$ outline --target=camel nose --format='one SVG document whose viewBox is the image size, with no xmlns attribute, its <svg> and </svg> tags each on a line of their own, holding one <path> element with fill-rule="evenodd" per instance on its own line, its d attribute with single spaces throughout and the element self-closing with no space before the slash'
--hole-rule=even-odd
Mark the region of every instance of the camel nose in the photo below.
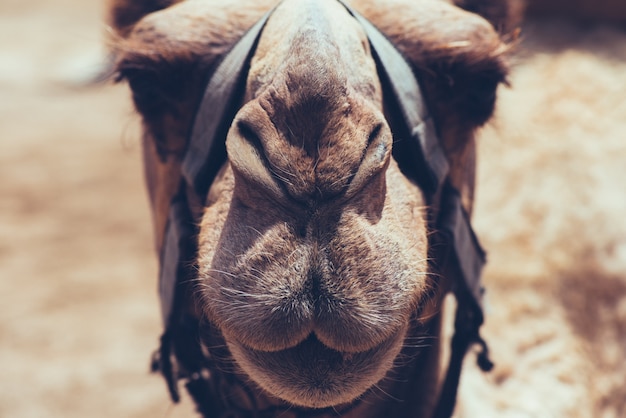
<svg viewBox="0 0 626 418">
<path fill-rule="evenodd" d="M 227 138 L 226 144 L 230 161 L 233 168 L 239 175 L 240 180 L 240 183 L 250 183 L 250 187 L 262 191 L 267 195 L 278 201 L 285 201 L 285 193 L 276 175 L 273 174 L 268 166 L 264 150 L 261 142 L 259 136 L 264 134 L 264 132 L 258 133 L 240 120 L 237 123 L 233 124 Z"/>
</svg>

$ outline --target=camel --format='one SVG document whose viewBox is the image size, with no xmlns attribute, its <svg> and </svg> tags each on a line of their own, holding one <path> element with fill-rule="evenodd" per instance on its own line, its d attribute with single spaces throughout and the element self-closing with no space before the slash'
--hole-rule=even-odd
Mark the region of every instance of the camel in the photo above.
<svg viewBox="0 0 626 418">
<path fill-rule="evenodd" d="M 490 22 L 477 14 L 476 2 L 463 2 L 472 12 L 439 0 L 354 0 L 347 6 L 335 0 L 246 0 L 231 2 L 204 0 L 132 2 L 117 0 L 111 6 L 118 80 L 127 80 L 144 127 L 143 147 L 146 182 L 154 220 L 156 248 L 161 257 L 161 275 L 169 273 L 167 260 L 174 204 L 182 193 L 183 208 L 190 212 L 189 235 L 179 231 L 176 239 L 192 241 L 193 257 L 180 264 L 192 273 L 183 290 L 166 281 L 161 290 L 166 331 L 154 365 L 166 376 L 173 399 L 178 399 L 177 379 L 183 379 L 204 416 L 267 416 L 420 417 L 443 416 L 437 401 L 443 392 L 447 348 L 442 333 L 445 296 L 456 285 L 433 265 L 433 200 L 410 174 L 412 161 L 401 151 L 405 139 L 392 126 L 397 116 L 365 30 L 356 15 L 365 17 L 401 52 L 417 76 L 446 164 L 445 183 L 458 194 L 463 213 L 472 215 L 476 154 L 474 131 L 488 121 L 494 109 L 497 88 L 507 77 L 507 47 L 495 27 L 504 27 L 501 13 Z M 186 162 L 194 157 L 198 108 L 214 108 L 203 99 L 207 75 L 216 69 L 233 46 L 271 9 L 249 60 L 242 95 L 235 104 L 234 120 L 224 128 L 223 160 L 211 156 L 200 178 L 209 180 L 204 193 L 187 193 Z M 188 358 L 195 358 L 203 367 L 189 367 Z M 174 315 L 178 329 L 169 329 Z"/>
</svg>

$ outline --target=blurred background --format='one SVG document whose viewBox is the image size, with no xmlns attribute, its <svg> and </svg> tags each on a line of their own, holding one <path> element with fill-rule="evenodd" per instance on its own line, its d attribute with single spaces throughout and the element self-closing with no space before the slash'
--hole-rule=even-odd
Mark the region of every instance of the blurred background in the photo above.
<svg viewBox="0 0 626 418">
<path fill-rule="evenodd" d="M 1 0 L 0 5 L 0 337 L 0 417 L 193 417 L 188 400 L 173 408 L 161 379 L 148 373 L 149 355 L 156 348 L 160 331 L 160 317 L 156 289 L 156 262 L 140 161 L 139 121 L 133 112 L 126 85 L 88 85 L 106 58 L 105 5 L 95 0 Z M 522 30 L 510 88 L 502 88 L 496 118 L 480 135 L 480 167 L 475 226 L 491 256 L 486 275 L 488 315 L 485 331 L 498 367 L 490 375 L 481 375 L 469 357 L 461 388 L 462 408 L 468 417 L 626 417 L 626 3 L 622 0 L 532 0 Z"/>
</svg>

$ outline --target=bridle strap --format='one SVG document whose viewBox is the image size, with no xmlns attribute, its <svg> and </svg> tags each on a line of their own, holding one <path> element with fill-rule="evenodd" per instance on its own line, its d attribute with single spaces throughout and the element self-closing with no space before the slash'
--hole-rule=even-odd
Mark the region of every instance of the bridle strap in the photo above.
<svg viewBox="0 0 626 418">
<path fill-rule="evenodd" d="M 195 118 L 188 147 L 181 168 L 183 178 L 178 192 L 171 201 L 162 254 L 159 287 L 163 320 L 166 328 L 171 321 L 177 285 L 186 279 L 188 263 L 192 262 L 196 252 L 195 243 L 188 238 L 196 239 L 197 227 L 189 208 L 188 193 L 194 193 L 195 201 L 204 204 L 209 187 L 226 157 L 224 138 L 239 107 L 238 101 L 243 94 L 248 65 L 263 27 L 273 10 L 264 15 L 241 39 L 226 55 L 210 78 Z"/>
<path fill-rule="evenodd" d="M 198 325 L 190 322 L 184 312 L 194 274 L 193 268 L 197 252 L 198 219 L 191 212 L 190 200 L 204 204 L 208 190 L 222 164 L 226 159 L 225 138 L 231 122 L 239 107 L 239 101 L 245 89 L 245 81 L 250 60 L 263 28 L 273 10 L 272 9 L 244 34 L 240 40 L 222 60 L 210 78 L 195 118 L 187 151 L 182 163 L 182 178 L 178 193 L 171 200 L 160 260 L 159 291 L 164 328 L 160 348 L 153 360 L 153 371 L 160 370 L 166 380 L 172 400 L 177 403 L 180 398 L 177 382 L 182 376 L 191 379 L 186 385 L 201 409 L 211 410 L 204 404 L 210 401 L 199 396 L 201 388 L 209 386 L 201 372 L 206 367 L 206 360 L 197 341 Z"/>
<path fill-rule="evenodd" d="M 455 330 L 451 344 L 451 352 L 447 370 L 433 418 L 447 418 L 452 416 L 456 402 L 463 360 L 470 346 L 476 343 L 481 345 L 482 351 L 478 354 L 477 363 L 481 370 L 488 371 L 492 369 L 493 365 L 488 356 L 488 348 L 479 331 L 484 319 L 482 307 L 482 296 L 483 290 L 480 280 L 480 275 L 486 260 L 485 253 L 479 244 L 469 222 L 469 217 L 463 209 L 459 192 L 447 182 L 442 190 L 438 228 L 438 236 L 434 239 L 439 243 L 435 244 L 436 261 L 442 275 L 452 278 L 452 292 L 456 295 L 457 305 L 455 317 Z"/>
<path fill-rule="evenodd" d="M 182 173 L 188 184 L 192 186 L 198 196 L 203 197 L 207 195 L 208 190 L 220 167 L 226 159 L 225 138 L 231 123 L 239 109 L 239 102 L 243 96 L 245 89 L 245 83 L 250 60 L 255 50 L 261 32 L 273 10 L 268 12 L 252 27 L 243 36 L 223 59 L 210 79 L 195 117 L 190 140 L 182 166 Z"/>
<path fill-rule="evenodd" d="M 460 193 L 445 179 L 450 168 L 441 145 L 431 117 L 428 113 L 416 76 L 411 67 L 401 54 L 381 32 L 366 19 L 341 1 L 348 10 L 360 23 L 367 34 L 382 83 L 392 92 L 398 109 L 402 115 L 404 127 L 392 126 L 392 131 L 408 133 L 410 141 L 400 140 L 393 143 L 397 154 L 411 155 L 411 164 L 400 165 L 405 174 L 417 181 L 430 206 L 430 222 L 437 232 L 430 240 L 436 266 L 442 275 L 452 279 L 452 290 L 457 300 L 457 309 L 450 361 L 433 418 L 445 418 L 453 416 L 463 359 L 469 347 L 475 343 L 480 343 L 483 349 L 478 358 L 478 366 L 486 372 L 494 366 L 489 359 L 487 346 L 480 336 L 479 329 L 483 322 L 481 272 L 487 259 L 470 224 L 469 216 L 462 206 Z"/>
<path fill-rule="evenodd" d="M 365 30 L 370 43 L 379 74 L 383 82 L 392 93 L 402 117 L 403 127 L 407 127 L 410 141 L 401 141 L 403 145 L 411 148 L 403 150 L 411 155 L 412 163 L 412 177 L 417 180 L 423 193 L 427 196 L 433 196 L 439 189 L 449 170 L 449 166 L 444 153 L 440 146 L 433 121 L 428 113 L 420 87 L 410 66 L 401 54 L 381 32 L 370 22 L 357 12 L 344 3 L 346 8 Z"/>
</svg>

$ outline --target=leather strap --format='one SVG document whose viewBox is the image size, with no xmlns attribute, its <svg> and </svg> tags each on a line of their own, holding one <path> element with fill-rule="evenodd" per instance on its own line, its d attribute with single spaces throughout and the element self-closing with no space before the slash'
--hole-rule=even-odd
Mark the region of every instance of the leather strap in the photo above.
<svg viewBox="0 0 626 418">
<path fill-rule="evenodd" d="M 226 159 L 225 138 L 231 123 L 239 109 L 239 101 L 243 97 L 249 61 L 254 52 L 261 32 L 273 10 L 267 13 L 251 28 L 244 35 L 225 57 L 219 65 L 209 81 L 194 121 L 191 137 L 182 166 L 182 171 L 187 183 L 191 185 L 198 196 L 205 197 L 211 184 L 222 164 Z"/>
<path fill-rule="evenodd" d="M 449 276 L 462 279 L 453 281 L 453 291 L 459 298 L 464 299 L 468 298 L 471 303 L 475 304 L 475 310 L 480 311 L 480 319 L 482 323 L 482 312 L 480 308 L 483 294 L 483 289 L 480 280 L 482 269 L 486 262 L 486 255 L 479 242 L 470 224 L 469 216 L 464 209 L 461 203 L 461 197 L 458 191 L 447 182 L 442 191 L 439 218 L 438 223 L 439 227 L 438 232 L 447 246 L 445 253 L 439 256 L 444 272 Z"/>
<path fill-rule="evenodd" d="M 410 66 L 401 54 L 381 32 L 370 22 L 354 10 L 344 4 L 347 9 L 360 23 L 368 36 L 381 81 L 392 93 L 395 104 L 402 117 L 402 127 L 392 126 L 395 134 L 408 134 L 408 138 L 399 137 L 394 143 L 394 148 L 399 148 L 411 158 L 410 167 L 403 167 L 404 171 L 409 171 L 413 179 L 417 181 L 426 196 L 433 196 L 439 189 L 449 170 L 449 166 L 444 153 L 440 146 L 433 121 L 428 113 L 420 87 Z M 398 150 L 393 154 L 398 156 Z"/>
<path fill-rule="evenodd" d="M 434 253 L 436 266 L 442 275 L 452 279 L 452 290 L 457 300 L 457 309 L 450 361 L 433 418 L 447 418 L 453 415 L 463 359 L 468 349 L 473 343 L 480 343 L 483 349 L 478 358 L 478 365 L 486 372 L 494 366 L 489 359 L 487 346 L 480 336 L 479 329 L 483 322 L 482 299 L 483 290 L 480 280 L 482 269 L 486 261 L 485 253 L 471 227 L 469 217 L 462 206 L 459 192 L 445 180 L 450 168 L 438 138 L 432 119 L 429 115 L 415 74 L 404 58 L 382 33 L 363 17 L 344 3 L 349 12 L 360 22 L 367 34 L 383 85 L 392 92 L 404 123 L 404 127 L 392 126 L 394 134 L 405 132 L 410 134 L 409 142 L 400 138 L 394 142 L 394 154 L 402 170 L 416 180 L 430 205 L 430 220 L 435 222 L 435 233 L 430 239 L 429 245 Z M 401 164 L 408 154 L 411 163 Z"/>
<path fill-rule="evenodd" d="M 201 350 L 198 338 L 198 325 L 191 322 L 184 312 L 189 289 L 194 276 L 193 267 L 197 252 L 197 222 L 190 210 L 189 200 L 204 203 L 209 187 L 226 158 L 225 140 L 227 131 L 239 107 L 238 101 L 243 95 L 249 62 L 263 27 L 273 10 L 265 14 L 241 39 L 222 60 L 208 82 L 201 104 L 196 114 L 189 144 L 182 165 L 183 178 L 177 195 L 171 200 L 163 247 L 160 259 L 159 287 L 162 315 L 165 330 L 161 338 L 161 346 L 153 360 L 153 371 L 160 370 L 166 381 L 172 400 L 177 403 L 180 398 L 177 382 L 182 377 L 189 377 L 188 389 L 201 410 L 211 410 L 211 400 L 207 393 L 200 397 L 201 389 L 210 386 L 203 373 L 206 366 L 206 360 Z"/>
<path fill-rule="evenodd" d="M 171 200 L 164 242 L 160 261 L 159 284 L 159 290 L 163 323 L 166 328 L 173 322 L 173 315 L 177 307 L 176 295 L 180 293 L 179 287 L 189 275 L 188 268 L 189 264 L 193 262 L 193 258 L 195 254 L 195 246 L 194 239 L 196 235 L 196 228 L 189 209 L 184 191 L 185 186 L 181 185 L 179 193 Z"/>
<path fill-rule="evenodd" d="M 457 300 L 457 308 L 455 316 L 455 330 L 451 344 L 451 352 L 447 370 L 433 418 L 447 418 L 452 416 L 457 398 L 457 394 L 463 360 L 470 346 L 476 343 L 480 344 L 482 348 L 476 362 L 483 371 L 489 371 L 493 366 L 488 357 L 488 347 L 480 335 L 479 330 L 483 322 L 482 299 L 483 290 L 480 280 L 481 272 L 486 260 L 485 252 L 481 247 L 470 225 L 469 217 L 461 205 L 461 197 L 458 191 L 446 182 L 442 191 L 437 235 L 435 241 L 436 262 L 441 274 L 452 279 L 452 290 Z"/>
</svg>

